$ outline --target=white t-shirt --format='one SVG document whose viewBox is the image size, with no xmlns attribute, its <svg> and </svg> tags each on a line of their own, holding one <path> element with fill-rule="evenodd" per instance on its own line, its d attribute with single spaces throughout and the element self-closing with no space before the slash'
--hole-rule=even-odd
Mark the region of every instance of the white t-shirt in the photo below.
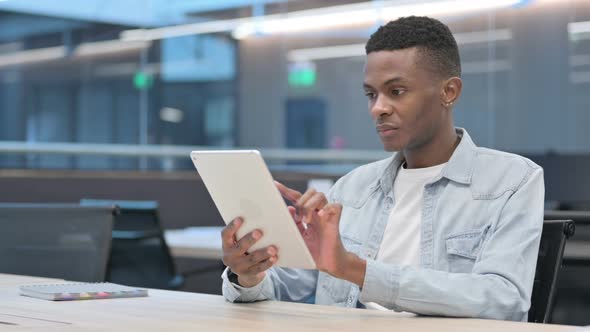
<svg viewBox="0 0 590 332">
<path fill-rule="evenodd" d="M 400 168 L 394 181 L 393 190 L 395 204 L 390 213 L 388 221 L 376 260 L 386 263 L 404 265 L 418 266 L 420 263 L 420 240 L 423 199 L 424 186 L 434 178 L 440 174 L 446 163 L 426 168 L 410 169 Z"/>
</svg>

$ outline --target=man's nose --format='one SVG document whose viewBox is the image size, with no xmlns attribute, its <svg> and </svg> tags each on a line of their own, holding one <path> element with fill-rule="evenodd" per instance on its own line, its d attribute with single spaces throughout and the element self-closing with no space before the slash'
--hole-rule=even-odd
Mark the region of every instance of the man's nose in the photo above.
<svg viewBox="0 0 590 332">
<path fill-rule="evenodd" d="M 379 96 L 370 111 L 373 118 L 373 119 L 377 119 L 384 116 L 389 115 L 390 115 L 393 109 L 391 105 L 387 102 L 386 98 Z"/>
</svg>

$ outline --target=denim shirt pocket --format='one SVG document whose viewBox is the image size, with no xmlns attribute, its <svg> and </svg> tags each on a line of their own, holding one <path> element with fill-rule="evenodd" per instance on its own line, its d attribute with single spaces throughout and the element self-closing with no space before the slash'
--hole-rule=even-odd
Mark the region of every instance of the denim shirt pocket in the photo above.
<svg viewBox="0 0 590 332">
<path fill-rule="evenodd" d="M 489 224 L 482 229 L 471 230 L 452 234 L 445 237 L 448 263 L 448 271 L 454 273 L 468 273 L 472 272 L 473 266 L 480 253 L 481 249 L 486 238 L 490 227 Z"/>
<path fill-rule="evenodd" d="M 337 193 L 334 198 L 336 202 L 341 204 L 346 207 L 350 207 L 356 209 L 361 208 L 376 189 L 375 187 L 369 187 L 365 189 L 357 191 L 352 191 L 341 193 Z"/>
<path fill-rule="evenodd" d="M 333 300 L 335 304 L 345 305 L 350 291 L 350 287 L 354 284 L 348 281 L 334 277 L 326 273 L 320 273 L 320 286 L 325 293 Z M 342 235 L 341 238 L 344 246 L 346 250 L 360 256 L 362 246 L 361 242 L 348 236 Z"/>
</svg>

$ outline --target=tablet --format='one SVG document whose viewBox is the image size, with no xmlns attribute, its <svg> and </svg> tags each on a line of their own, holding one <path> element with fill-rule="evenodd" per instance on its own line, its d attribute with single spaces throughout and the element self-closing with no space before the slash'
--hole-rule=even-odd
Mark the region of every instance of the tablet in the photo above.
<svg viewBox="0 0 590 332">
<path fill-rule="evenodd" d="M 250 248 L 249 252 L 272 245 L 278 247 L 278 259 L 275 265 L 283 267 L 310 269 L 315 269 L 315 263 L 280 193 L 274 183 L 271 175 L 259 152 L 255 150 L 226 150 L 220 151 L 209 150 L 205 151 L 191 151 L 191 158 L 226 225 L 237 217 L 243 217 L 244 222 L 236 234 L 237 239 L 256 229 L 262 229 L 263 237 L 254 246 Z"/>
</svg>

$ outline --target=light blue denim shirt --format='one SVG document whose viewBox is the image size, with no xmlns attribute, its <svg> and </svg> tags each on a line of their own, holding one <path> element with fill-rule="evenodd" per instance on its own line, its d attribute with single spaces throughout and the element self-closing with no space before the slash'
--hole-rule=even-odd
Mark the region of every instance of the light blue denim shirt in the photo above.
<svg viewBox="0 0 590 332">
<path fill-rule="evenodd" d="M 527 321 L 543 220 L 544 198 L 544 185 L 542 168 L 521 156 L 478 147 L 473 142 L 465 130 L 459 128 L 460 142 L 441 174 L 425 186 L 421 225 L 420 266 L 402 266 L 375 261 L 390 212 L 395 203 L 392 187 L 398 169 L 403 161 L 401 154 L 395 154 L 390 158 L 359 167 L 339 180 L 329 192 L 329 201 L 343 204 L 340 226 L 341 237 L 345 247 L 368 262 L 363 287 L 318 271 L 272 267 L 261 283 L 251 288 L 244 288 L 229 282 L 226 270 L 223 274 L 223 294 L 229 302 L 247 302 L 265 300 L 293 301 L 361 308 L 363 303 L 374 302 L 390 309 L 426 315 L 433 315 Z"/>
</svg>

